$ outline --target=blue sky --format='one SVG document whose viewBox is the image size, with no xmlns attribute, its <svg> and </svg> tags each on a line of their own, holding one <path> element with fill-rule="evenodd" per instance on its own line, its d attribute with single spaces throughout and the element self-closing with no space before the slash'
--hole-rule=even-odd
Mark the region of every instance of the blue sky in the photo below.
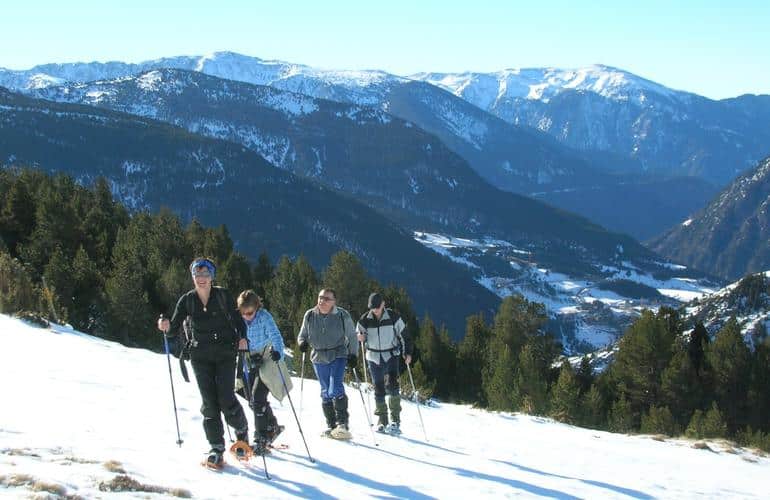
<svg viewBox="0 0 770 500">
<path fill-rule="evenodd" d="M 618 67 L 673 88 L 695 92 L 713 98 L 733 97 L 745 93 L 770 93 L 770 2 L 749 0 L 720 1 L 704 0 L 592 1 L 475 1 L 456 6 L 444 0 L 391 0 L 384 2 L 319 0 L 311 1 L 262 1 L 134 0 L 119 6 L 117 2 L 73 0 L 69 2 L 35 1 L 5 3 L 0 14 L 0 68 L 23 69 L 48 62 L 100 61 L 118 60 L 132 62 L 174 55 L 200 55 L 224 49 L 266 59 L 276 59 L 332 69 L 381 69 L 404 76 L 419 71 L 487 71 L 523 67 L 576 67 L 599 63 Z"/>
</svg>

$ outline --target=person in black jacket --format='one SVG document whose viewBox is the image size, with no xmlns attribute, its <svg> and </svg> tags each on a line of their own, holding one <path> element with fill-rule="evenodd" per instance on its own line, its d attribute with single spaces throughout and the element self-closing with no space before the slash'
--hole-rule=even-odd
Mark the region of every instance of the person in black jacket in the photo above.
<svg viewBox="0 0 770 500">
<path fill-rule="evenodd" d="M 372 293 L 368 300 L 368 312 L 363 314 L 356 325 L 357 339 L 362 343 L 366 350 L 365 358 L 374 387 L 376 408 L 374 413 L 378 416 L 377 431 L 400 434 L 400 420 L 401 406 L 399 380 L 399 356 L 403 355 L 406 363 L 411 364 L 412 345 L 410 338 L 405 330 L 405 324 L 396 312 L 385 307 L 385 302 L 379 293 Z M 388 409 L 390 409 L 391 422 L 388 424 Z M 386 392 L 389 397 L 386 404 Z"/>
<path fill-rule="evenodd" d="M 221 467 L 225 448 L 224 429 L 221 418 L 222 413 L 228 425 L 234 428 L 239 442 L 243 441 L 248 449 L 248 422 L 242 407 L 236 398 L 234 392 L 236 360 L 236 349 L 247 351 L 246 329 L 244 321 L 236 313 L 236 305 L 231 295 L 226 289 L 212 286 L 217 267 L 208 258 L 197 258 L 189 265 L 195 288 L 182 295 L 178 301 L 170 321 L 161 316 L 156 327 L 174 342 L 184 320 L 190 319 L 186 342 L 189 349 L 189 355 L 202 400 L 203 428 L 211 449 L 205 463 L 212 467 Z"/>
</svg>

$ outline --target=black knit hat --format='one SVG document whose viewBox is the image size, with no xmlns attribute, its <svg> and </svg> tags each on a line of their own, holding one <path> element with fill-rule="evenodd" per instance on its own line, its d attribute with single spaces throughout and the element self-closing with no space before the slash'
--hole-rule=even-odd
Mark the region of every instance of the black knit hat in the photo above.
<svg viewBox="0 0 770 500">
<path fill-rule="evenodd" d="M 383 301 L 382 296 L 378 293 L 371 293 L 368 299 L 368 308 L 370 309 L 374 309 L 379 308 Z"/>
</svg>

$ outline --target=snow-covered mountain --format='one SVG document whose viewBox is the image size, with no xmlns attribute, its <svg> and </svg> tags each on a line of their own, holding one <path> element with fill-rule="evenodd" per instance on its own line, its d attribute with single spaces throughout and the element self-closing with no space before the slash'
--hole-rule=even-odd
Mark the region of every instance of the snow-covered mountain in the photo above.
<svg viewBox="0 0 770 500">
<path fill-rule="evenodd" d="M 632 239 L 605 231 L 583 219 L 515 194 L 501 192 L 482 180 L 468 164 L 433 136 L 407 122 L 372 108 L 310 98 L 304 95 L 214 78 L 199 73 L 165 69 L 115 80 L 55 87 L 34 92 L 39 96 L 54 100 L 82 103 L 145 115 L 180 125 L 193 132 L 238 142 L 270 159 L 278 166 L 339 190 L 384 213 L 410 230 L 450 231 L 473 237 L 496 237 L 522 245 L 558 266 L 564 264 L 571 268 L 587 260 L 609 264 L 620 245 L 630 260 L 647 259 L 651 254 Z"/>
<path fill-rule="evenodd" d="M 626 330 L 639 317 L 643 309 L 657 310 L 661 306 L 678 308 L 697 298 L 706 297 L 719 289 L 720 284 L 682 266 L 664 262 L 649 263 L 645 266 L 639 266 L 629 260 L 619 259 L 610 264 L 594 263 L 589 270 L 574 268 L 573 272 L 559 272 L 524 246 L 498 239 L 487 238 L 477 239 L 459 238 L 444 234 L 415 232 L 415 239 L 427 247 L 468 268 L 478 282 L 501 297 L 519 293 L 530 301 L 544 304 L 551 321 L 546 329 L 558 336 L 567 354 L 581 354 L 613 346 Z"/>
<path fill-rule="evenodd" d="M 638 161 L 629 159 L 628 155 L 594 149 L 582 151 L 561 145 L 535 127 L 513 125 L 434 85 L 377 71 L 332 71 L 279 61 L 269 61 L 227 52 L 220 52 L 204 56 L 165 58 L 136 64 L 106 63 L 49 64 L 22 71 L 0 70 L 0 85 L 27 92 L 49 86 L 75 82 L 113 79 L 161 68 L 175 68 L 201 72 L 222 78 L 272 87 L 345 103 L 378 107 L 392 115 L 408 121 L 436 136 L 453 151 L 461 156 L 486 180 L 500 189 L 523 194 L 537 193 L 538 198 L 567 210 L 587 216 L 606 227 L 645 239 L 668 228 L 684 215 L 702 207 L 709 195 L 697 182 L 692 186 L 662 186 L 665 192 L 681 192 L 682 196 L 672 197 L 671 216 L 660 213 L 648 215 L 645 197 L 639 195 L 638 183 L 646 184 L 650 181 Z M 612 195 L 618 195 L 627 202 L 617 206 Z M 575 198 L 591 199 L 593 207 L 588 207 Z M 604 217 L 612 211 L 618 217 Z"/>
<path fill-rule="evenodd" d="M 620 69 L 599 65 L 571 70 L 548 68 L 512 69 L 491 73 L 421 73 L 409 77 L 437 85 L 510 123 L 526 125 L 542 130 L 566 145 L 581 150 L 605 151 L 638 160 L 645 170 L 697 176 L 723 186 L 741 172 L 769 153 L 770 130 L 766 125 L 770 117 L 770 96 L 745 96 L 715 101 L 691 93 L 673 90 Z"/>
<path fill-rule="evenodd" d="M 674 227 L 651 243 L 652 248 L 670 258 L 727 279 L 736 279 L 749 273 L 759 272 L 770 268 L 770 180 L 770 157 L 766 157 L 751 170 L 738 177 L 720 193 L 704 208 Z"/>
<path fill-rule="evenodd" d="M 290 404 L 271 401 L 277 418 L 287 428 L 279 440 L 290 447 L 265 457 L 271 480 L 265 480 L 261 459 L 246 467 L 232 463 L 220 474 L 198 466 L 207 448 L 201 427 L 200 400 L 195 383 L 182 383 L 176 363 L 172 366 L 182 443 L 178 447 L 166 356 L 97 339 L 65 327 L 35 328 L 0 314 L 0 370 L 6 401 L 0 426 L 0 496 L 7 498 L 135 498 L 187 497 L 198 498 L 544 498 L 762 498 L 770 486 L 765 470 L 770 464 L 770 459 L 720 441 L 708 443 L 708 449 L 694 449 L 692 441 L 621 435 L 578 428 L 537 417 L 518 414 L 492 413 L 466 406 L 442 404 L 421 407 L 421 415 L 413 403 L 403 402 L 401 438 L 377 435 L 377 447 L 368 429 L 362 400 L 349 385 L 352 443 L 340 442 L 318 437 L 324 421 L 318 401 L 318 382 L 295 378 L 291 395 L 314 464 L 309 461 Z"/>
<path fill-rule="evenodd" d="M 120 78 L 162 68 L 171 68 L 195 71 L 221 78 L 277 88 L 318 98 L 357 105 L 378 107 L 392 115 L 414 123 L 419 127 L 438 136 L 450 148 L 468 160 L 478 173 L 499 187 L 519 193 L 548 190 L 552 184 L 554 188 L 591 184 L 600 173 L 579 157 L 566 150 L 536 131 L 513 126 L 434 86 L 378 71 L 332 71 L 279 61 L 269 61 L 227 52 L 219 52 L 208 56 L 167 58 L 135 64 L 109 63 L 102 65 L 98 63 L 38 66 L 27 71 L 0 73 L 0 85 L 25 92 L 68 82 L 87 82 Z"/>
<path fill-rule="evenodd" d="M 46 172 L 66 174 L 87 187 L 98 177 L 105 177 L 115 197 L 130 209 L 157 212 L 163 206 L 170 208 L 186 222 L 195 217 L 204 225 L 215 226 L 226 224 L 236 249 L 255 261 L 263 251 L 276 260 L 284 254 L 293 258 L 303 254 L 317 270 L 326 266 L 334 253 L 345 250 L 355 254 L 370 274 L 383 283 L 398 283 L 408 291 L 418 311 L 434 310 L 452 303 L 446 310 L 454 316 L 442 318 L 459 336 L 464 329 L 466 317 L 481 310 L 494 310 L 498 301 L 491 293 L 475 283 L 466 271 L 414 243 L 412 235 L 376 211 L 350 197 L 273 166 L 260 156 L 242 145 L 190 133 L 181 128 L 139 116 L 89 106 L 61 103 L 38 99 L 0 89 L 0 166 L 35 166 Z"/>
<path fill-rule="evenodd" d="M 731 318 L 735 318 L 744 336 L 750 341 L 756 337 L 763 338 L 770 330 L 770 270 L 759 273 L 751 274 L 715 292 L 697 300 L 690 301 L 686 309 L 688 318 L 691 323 L 702 322 L 710 334 L 714 335 Z"/>
</svg>

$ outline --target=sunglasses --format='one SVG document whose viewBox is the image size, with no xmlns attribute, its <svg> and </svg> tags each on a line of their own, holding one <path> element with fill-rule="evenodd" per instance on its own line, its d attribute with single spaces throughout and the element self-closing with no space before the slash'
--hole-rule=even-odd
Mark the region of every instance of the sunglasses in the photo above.
<svg viewBox="0 0 770 500">
<path fill-rule="evenodd" d="M 200 277 L 205 278 L 209 278 L 211 277 L 211 273 L 209 271 L 205 270 L 201 271 L 195 271 L 193 274 L 193 276 L 197 278 Z"/>
<path fill-rule="evenodd" d="M 319 303 L 320 302 L 334 301 L 335 300 L 333 297 L 325 296 L 318 296 Z"/>
</svg>

